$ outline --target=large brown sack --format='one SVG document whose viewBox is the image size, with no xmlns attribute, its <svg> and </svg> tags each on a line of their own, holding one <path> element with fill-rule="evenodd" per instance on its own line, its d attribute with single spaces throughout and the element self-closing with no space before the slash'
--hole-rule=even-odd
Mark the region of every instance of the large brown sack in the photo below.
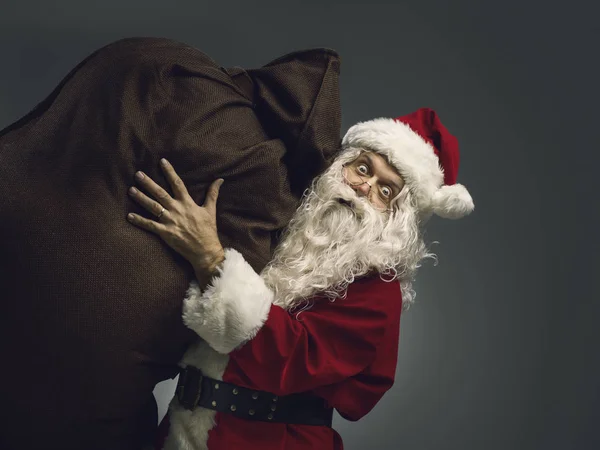
<svg viewBox="0 0 600 450">
<path fill-rule="evenodd" d="M 134 173 L 140 169 L 173 194 L 158 164 L 161 157 L 169 159 L 198 205 L 204 202 L 206 188 L 218 177 L 224 177 L 216 211 L 221 244 L 238 249 L 258 272 L 266 265 L 277 242 L 278 232 L 287 224 L 312 178 L 326 168 L 340 142 L 339 57 L 333 50 L 315 49 L 291 53 L 255 70 L 224 69 L 202 52 L 185 44 L 161 38 L 129 38 L 99 49 L 75 67 L 53 92 L 29 114 L 0 132 L 0 347 L 3 363 L 0 378 L 0 446 L 3 450 L 48 448 L 129 450 L 139 448 L 144 439 L 151 439 L 157 420 L 152 390 L 157 382 L 176 376 L 178 360 L 195 335 L 181 323 L 182 300 L 194 274 L 191 264 L 165 244 L 160 237 L 126 221 L 128 211 L 157 220 L 128 196 L 127 189 L 135 184 Z"/>
</svg>

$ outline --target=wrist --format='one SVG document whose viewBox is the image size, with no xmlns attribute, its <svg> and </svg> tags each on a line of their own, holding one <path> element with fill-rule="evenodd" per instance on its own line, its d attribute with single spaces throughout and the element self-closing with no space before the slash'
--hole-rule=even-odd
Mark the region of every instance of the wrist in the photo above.
<svg viewBox="0 0 600 450">
<path fill-rule="evenodd" d="M 217 272 L 217 267 L 221 265 L 221 264 L 225 259 L 225 253 L 223 248 L 220 248 L 219 250 L 211 254 L 207 260 L 206 265 L 205 264 L 206 270 L 210 273 Z"/>
<path fill-rule="evenodd" d="M 223 247 L 209 252 L 204 253 L 201 257 L 197 258 L 193 265 L 195 271 L 197 276 L 201 276 L 203 278 L 210 278 L 218 273 L 217 267 L 225 260 L 225 253 Z"/>
</svg>

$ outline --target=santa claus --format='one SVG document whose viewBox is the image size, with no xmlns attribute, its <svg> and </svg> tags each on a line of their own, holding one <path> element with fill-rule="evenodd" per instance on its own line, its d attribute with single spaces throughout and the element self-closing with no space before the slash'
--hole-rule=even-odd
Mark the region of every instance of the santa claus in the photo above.
<svg viewBox="0 0 600 450">
<path fill-rule="evenodd" d="M 213 184 L 203 207 L 193 203 L 171 165 L 164 167 L 176 197 L 172 198 L 147 177 L 140 182 L 159 202 L 137 192 L 133 197 L 159 217 L 160 223 L 135 216 L 132 223 L 158 234 L 193 264 L 197 274 L 212 273 L 212 278 L 201 275 L 192 282 L 184 300 L 183 321 L 202 338 L 185 353 L 176 395 L 161 426 L 157 449 L 342 449 L 341 437 L 330 427 L 334 408 L 347 420 L 358 420 L 370 411 L 394 383 L 401 313 L 414 302 L 415 294 L 411 285 L 422 259 L 432 257 L 422 238 L 423 226 L 433 213 L 446 218 L 461 218 L 474 210 L 473 200 L 464 186 L 456 183 L 459 157 L 457 139 L 448 132 L 434 111 L 425 108 L 396 119 L 382 118 L 360 123 L 350 128 L 342 142 L 342 150 L 325 173 L 315 179 L 281 239 L 270 264 L 258 275 L 234 248 L 222 249 L 217 235 L 215 214 L 220 180 Z"/>
</svg>

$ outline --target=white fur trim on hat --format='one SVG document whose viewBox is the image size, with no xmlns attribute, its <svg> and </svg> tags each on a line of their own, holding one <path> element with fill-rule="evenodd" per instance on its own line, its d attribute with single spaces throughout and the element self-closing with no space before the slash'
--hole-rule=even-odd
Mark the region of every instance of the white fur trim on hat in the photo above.
<svg viewBox="0 0 600 450">
<path fill-rule="evenodd" d="M 212 347 L 218 352 L 227 354 L 242 344 L 253 338 L 267 319 L 273 299 L 273 292 L 267 287 L 262 279 L 236 250 L 229 248 L 225 250 L 225 260 L 219 268 L 219 276 L 214 277 L 205 291 L 201 292 L 197 281 L 193 280 L 190 284 L 183 305 L 183 322 L 194 331 Z"/>
<path fill-rule="evenodd" d="M 444 186 L 444 172 L 440 166 L 438 158 L 432 145 L 426 141 L 407 124 L 390 118 L 378 118 L 368 121 L 359 123 L 351 127 L 342 140 L 342 145 L 344 149 L 351 147 L 374 151 L 386 156 L 388 160 L 398 171 L 404 180 L 415 200 L 420 213 L 427 215 L 434 213 L 446 218 L 459 218 L 473 210 L 473 202 L 468 192 L 464 186 L 456 187 Z"/>
</svg>

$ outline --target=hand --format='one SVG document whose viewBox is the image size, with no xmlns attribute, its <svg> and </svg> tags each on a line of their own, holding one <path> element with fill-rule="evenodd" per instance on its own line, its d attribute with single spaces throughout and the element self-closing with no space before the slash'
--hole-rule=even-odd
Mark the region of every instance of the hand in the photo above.
<svg viewBox="0 0 600 450">
<path fill-rule="evenodd" d="M 156 216 L 165 208 L 159 222 L 147 219 L 135 214 L 128 214 L 128 220 L 135 225 L 159 235 L 169 246 L 180 254 L 191 263 L 195 269 L 202 268 L 212 270 L 224 257 L 224 251 L 218 237 L 216 222 L 216 204 L 220 188 L 224 180 L 219 178 L 210 185 L 204 206 L 198 206 L 190 196 L 183 182 L 170 164 L 164 160 L 166 164 L 160 164 L 164 171 L 174 193 L 174 198 L 145 174 L 141 180 L 137 177 L 141 172 L 136 173 L 136 180 L 159 201 L 153 200 L 140 191 L 132 192 L 133 186 L 129 191 L 130 196 L 138 203 Z"/>
</svg>

